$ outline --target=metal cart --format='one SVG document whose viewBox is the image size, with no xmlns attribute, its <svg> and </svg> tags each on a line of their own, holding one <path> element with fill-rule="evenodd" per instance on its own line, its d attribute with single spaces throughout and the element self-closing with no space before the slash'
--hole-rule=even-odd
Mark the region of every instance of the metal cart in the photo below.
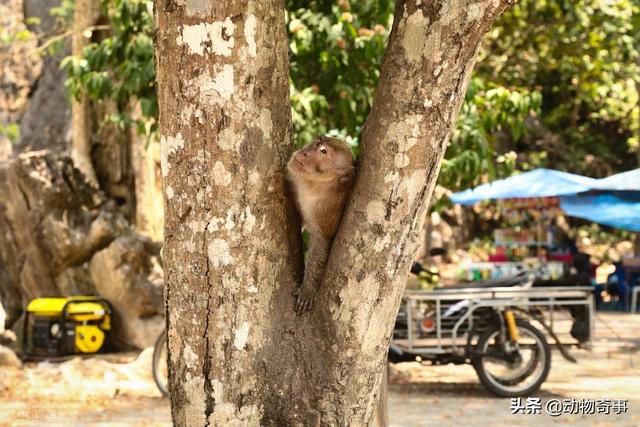
<svg viewBox="0 0 640 427">
<path fill-rule="evenodd" d="M 565 347 L 574 346 L 588 347 L 593 336 L 593 314 L 594 308 L 593 289 L 589 287 L 532 287 L 530 279 L 519 286 L 499 287 L 472 287 L 450 289 L 444 288 L 431 291 L 407 291 L 397 320 L 389 356 L 391 362 L 414 361 L 430 362 L 434 364 L 465 363 L 473 365 L 483 385 L 495 394 L 507 397 L 528 395 L 538 389 L 547 377 L 550 368 L 551 354 L 549 340 L 553 340 L 564 357 L 575 362 Z"/>
</svg>

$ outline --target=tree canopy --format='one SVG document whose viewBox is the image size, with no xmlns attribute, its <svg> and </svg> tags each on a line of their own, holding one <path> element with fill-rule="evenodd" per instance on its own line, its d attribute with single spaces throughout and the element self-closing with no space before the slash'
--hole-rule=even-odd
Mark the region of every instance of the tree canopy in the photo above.
<svg viewBox="0 0 640 427">
<path fill-rule="evenodd" d="M 630 0 L 533 1 L 522 0 L 500 17 L 486 39 L 440 174 L 440 184 L 454 191 L 531 167 L 544 166 L 598 176 L 636 167 L 640 126 L 640 56 L 639 52 L 640 4 Z M 340 1 L 321 0 L 309 1 L 286 0 L 287 27 L 289 35 L 290 89 L 296 145 L 304 145 L 317 135 L 326 133 L 344 138 L 357 152 L 363 124 L 370 110 L 389 31 L 393 21 L 393 4 L 392 0 Z M 157 102 L 154 83 L 152 0 L 116 0 L 104 3 L 104 11 L 111 28 L 106 35 L 97 32 L 81 58 L 69 57 L 65 63 L 69 73 L 68 85 L 75 96 L 84 91 L 95 101 L 115 99 L 120 113 L 105 118 L 123 127 L 136 124 L 141 132 L 153 136 L 157 126 Z M 139 101 L 143 115 L 142 119 L 132 120 L 133 100 Z"/>
</svg>

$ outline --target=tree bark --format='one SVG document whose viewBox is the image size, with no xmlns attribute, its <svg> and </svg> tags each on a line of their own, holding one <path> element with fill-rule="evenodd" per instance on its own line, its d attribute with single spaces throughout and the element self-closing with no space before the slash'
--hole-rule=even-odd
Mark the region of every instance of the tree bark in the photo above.
<svg viewBox="0 0 640 427">
<path fill-rule="evenodd" d="M 156 64 L 159 94 L 162 160 L 165 200 L 165 239 L 164 254 L 172 413 L 175 425 L 366 425 L 372 420 L 386 363 L 387 350 L 408 270 L 447 142 L 460 107 L 483 34 L 508 2 L 501 0 L 399 1 L 371 114 L 365 126 L 354 191 L 333 246 L 316 303 L 310 314 L 296 318 L 292 294 L 301 278 L 301 252 L 299 222 L 285 183 L 285 164 L 292 150 L 288 82 L 287 45 L 282 2 L 275 0 L 221 2 L 217 3 L 156 1 Z"/>
<path fill-rule="evenodd" d="M 74 164 L 87 178 L 90 183 L 97 187 L 98 185 L 96 176 L 91 159 L 91 138 L 92 124 L 89 98 L 83 94 L 79 100 L 73 99 L 71 109 L 72 128 L 71 147 L 70 151 Z M 95 0 L 76 0 L 74 14 L 72 44 L 72 54 L 77 57 L 81 57 L 84 49 L 90 40 L 84 35 L 86 29 L 95 24 L 100 15 L 100 2 Z"/>
<path fill-rule="evenodd" d="M 144 137 L 137 134 L 133 127 L 130 131 L 131 168 L 134 176 L 135 190 L 135 225 L 136 231 L 156 241 L 162 241 L 163 225 L 163 206 L 161 182 L 159 167 L 159 144 L 155 142 L 147 144 Z"/>
<path fill-rule="evenodd" d="M 292 149 L 287 50 L 283 3 L 277 0 L 189 3 L 184 6 L 170 0 L 156 1 L 156 65 L 160 113 L 161 161 L 165 199 L 165 231 L 164 250 L 172 415 L 175 425 L 258 425 L 263 414 L 275 363 L 283 368 L 294 355 L 277 345 L 277 334 L 284 333 L 283 327 L 295 328 L 292 293 L 300 274 L 301 261 L 300 228 L 291 199 L 286 195 L 285 165 Z"/>
</svg>

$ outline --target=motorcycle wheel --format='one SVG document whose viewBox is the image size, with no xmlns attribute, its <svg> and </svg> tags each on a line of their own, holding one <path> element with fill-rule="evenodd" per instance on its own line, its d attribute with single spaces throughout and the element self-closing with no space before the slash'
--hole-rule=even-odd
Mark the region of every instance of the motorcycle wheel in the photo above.
<svg viewBox="0 0 640 427">
<path fill-rule="evenodd" d="M 518 333 L 520 337 L 518 341 L 518 355 L 515 361 L 510 363 L 504 360 L 487 356 L 478 356 L 471 362 L 481 382 L 486 389 L 500 397 L 518 397 L 527 396 L 538 390 L 549 374 L 551 363 L 551 351 L 545 336 L 537 329 L 528 323 L 517 320 Z M 501 352 L 503 347 L 502 333 L 500 327 L 494 327 L 486 331 L 478 340 L 476 348 L 479 353 Z"/>
<path fill-rule="evenodd" d="M 152 370 L 155 383 L 163 396 L 169 398 L 168 383 L 167 347 L 166 344 L 166 333 L 164 330 L 156 341 L 154 348 L 152 364 Z"/>
</svg>

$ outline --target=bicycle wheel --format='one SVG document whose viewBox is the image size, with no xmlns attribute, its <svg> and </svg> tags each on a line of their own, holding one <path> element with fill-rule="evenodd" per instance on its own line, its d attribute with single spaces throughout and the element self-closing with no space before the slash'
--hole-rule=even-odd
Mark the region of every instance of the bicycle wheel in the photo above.
<svg viewBox="0 0 640 427">
<path fill-rule="evenodd" d="M 168 367 L 167 352 L 166 331 L 163 331 L 158 338 L 154 347 L 152 369 L 154 380 L 157 386 L 164 397 L 169 397 L 168 384 Z"/>
</svg>

